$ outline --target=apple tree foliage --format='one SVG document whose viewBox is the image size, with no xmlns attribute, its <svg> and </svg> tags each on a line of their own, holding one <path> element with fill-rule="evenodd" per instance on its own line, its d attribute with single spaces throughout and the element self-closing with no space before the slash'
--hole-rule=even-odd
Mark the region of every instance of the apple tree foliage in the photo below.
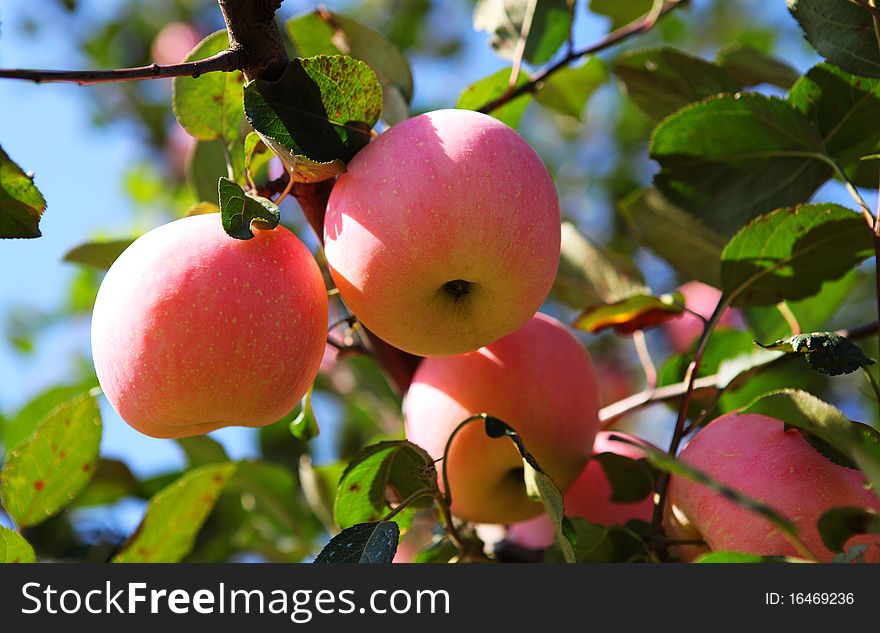
<svg viewBox="0 0 880 633">
<path fill-rule="evenodd" d="M 297 15 L 281 14 L 290 61 L 277 80 L 246 79 L 240 71 L 175 78 L 164 92 L 152 82 L 129 82 L 88 93 L 97 127 L 123 122 L 142 137 L 147 158 L 127 169 L 124 185 L 141 227 L 195 213 L 221 212 L 224 230 L 237 240 L 253 237 L 250 226 L 286 226 L 307 237 L 306 221 L 282 203 L 291 188 L 327 185 L 381 131 L 419 111 L 444 107 L 485 110 L 529 138 L 556 177 L 563 209 L 561 264 L 547 307 L 581 332 L 603 379 L 603 422 L 626 421 L 653 440 L 666 442 L 675 422 L 692 432 L 724 412 L 743 408 L 782 419 L 831 461 L 861 471 L 880 495 L 880 379 L 878 375 L 876 263 L 880 240 L 876 193 L 880 171 L 880 27 L 872 3 L 843 0 L 793 0 L 784 24 L 762 22 L 737 3 L 580 0 L 484 0 L 456 2 L 354 0 Z M 14 409 L 0 405 L 1 495 L 6 527 L 0 527 L 0 562 L 67 559 L 94 561 L 221 561 L 248 556 L 270 561 L 391 562 L 401 541 L 419 563 L 478 560 L 657 561 L 665 559 L 655 528 L 643 522 L 604 527 L 565 513 L 562 495 L 509 424 L 483 415 L 468 420 L 499 441 L 512 441 L 523 459 L 524 487 L 548 511 L 557 543 L 543 554 L 484 544 L 475 528 L 452 519 L 444 466 L 401 437 L 400 396 L 361 345 L 356 323 L 342 318 L 328 332 L 342 349 L 296 411 L 255 433 L 259 458 L 234 461 L 211 436 L 177 440 L 184 467 L 149 477 L 138 477 L 124 461 L 101 453 L 100 395 L 88 359 L 81 358 L 65 383 L 48 388 Z M 74 43 L 95 68 L 148 64 L 150 44 L 168 21 L 189 22 L 204 35 L 185 59 L 196 61 L 225 50 L 229 42 L 213 2 L 128 2 Z M 4 307 L 4 336 L 20 356 L 31 354 L 46 331 L 89 313 L 101 275 L 136 236 L 134 232 L 72 245 L 63 260 L 76 268 L 64 304 L 46 312 L 23 304 Z M 645 461 L 598 454 L 617 501 L 645 499 L 666 474 L 689 478 L 718 490 L 796 538 L 796 526 L 772 509 L 677 461 L 675 439 L 669 451 L 650 449 Z M 68 213 L 63 201 L 41 194 L 40 164 L 19 165 L 14 146 L 0 148 L 0 238 L 40 238 L 43 212 Z M 880 533 L 880 518 L 870 510 L 836 507 L 818 521 L 824 543 L 844 561 L 858 560 L 859 552 L 845 545 L 853 534 Z M 704 311 L 690 351 L 672 351 L 663 325 L 697 309 Z M 95 525 L 94 516 L 112 516 L 126 500 L 144 508 L 140 526 L 131 535 Z M 691 307 L 677 286 L 695 279 L 720 289 L 718 305 Z M 454 94 L 444 84 L 478 56 L 493 70 Z M 585 19 L 609 32 L 597 47 L 585 47 L 578 24 Z M 323 437 L 312 399 L 329 404 L 336 420 Z M 761 561 L 760 557 L 720 552 L 704 557 L 705 562 Z M 77 1 L 53 7 L 61 20 L 81 20 Z M 738 309 L 739 327 L 719 326 L 725 309 Z M 640 417 L 641 406 L 662 401 L 658 416 Z M 192 138 L 182 161 L 180 149 L 180 127 Z M 791 60 L 777 56 L 782 49 L 802 51 Z M 474 53 L 473 40 L 489 45 Z"/>
</svg>

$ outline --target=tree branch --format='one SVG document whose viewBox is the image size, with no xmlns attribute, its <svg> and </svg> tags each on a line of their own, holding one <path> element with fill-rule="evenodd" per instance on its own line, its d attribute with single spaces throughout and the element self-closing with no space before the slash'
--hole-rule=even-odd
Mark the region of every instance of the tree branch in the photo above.
<svg viewBox="0 0 880 633">
<path fill-rule="evenodd" d="M 627 414 L 647 406 L 676 399 L 684 395 L 687 391 L 688 383 L 684 381 L 652 389 L 647 389 L 610 404 L 602 408 L 598 414 L 604 430 L 611 428 L 616 420 Z M 854 328 L 839 330 L 836 333 L 847 338 L 854 339 L 861 338 L 880 332 L 880 321 Z M 694 380 L 693 390 L 718 388 L 721 377 L 717 374 L 701 377 Z M 770 360 L 764 364 L 755 366 L 752 370 L 757 370 L 772 365 L 788 356 L 782 356 Z"/>
<path fill-rule="evenodd" d="M 522 95 L 536 92 L 542 83 L 555 73 L 580 58 L 609 48 L 634 35 L 648 31 L 653 27 L 658 18 L 680 6 L 686 4 L 688 0 L 667 0 L 657 15 L 653 11 L 636 21 L 613 31 L 597 42 L 583 49 L 571 51 L 559 61 L 534 75 L 531 80 L 517 87 L 513 87 L 501 96 L 483 105 L 478 111 L 484 113 L 489 113 L 495 110 Z"/>
<path fill-rule="evenodd" d="M 241 50 L 227 49 L 205 59 L 196 61 L 164 66 L 156 64 L 141 67 L 107 70 L 69 70 L 0 69 L 0 78 L 25 80 L 37 83 L 74 83 L 82 86 L 95 84 L 189 76 L 195 78 L 207 73 L 216 72 L 232 72 L 240 69 L 241 57 Z"/>
<path fill-rule="evenodd" d="M 287 66 L 289 59 L 275 17 L 275 12 L 282 5 L 282 0 L 217 0 L 224 18 L 229 38 L 230 49 L 239 51 L 241 56 L 240 67 L 248 80 L 259 78 L 272 81 L 279 78 Z"/>
</svg>

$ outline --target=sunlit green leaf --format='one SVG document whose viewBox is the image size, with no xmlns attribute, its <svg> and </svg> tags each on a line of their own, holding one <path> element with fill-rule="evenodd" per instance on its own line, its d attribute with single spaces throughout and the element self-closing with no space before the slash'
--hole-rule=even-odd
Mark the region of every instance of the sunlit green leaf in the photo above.
<svg viewBox="0 0 880 633">
<path fill-rule="evenodd" d="M 45 200 L 33 181 L 0 147 L 0 238 L 36 238 L 41 236 L 38 224 L 46 206 Z"/>
</svg>

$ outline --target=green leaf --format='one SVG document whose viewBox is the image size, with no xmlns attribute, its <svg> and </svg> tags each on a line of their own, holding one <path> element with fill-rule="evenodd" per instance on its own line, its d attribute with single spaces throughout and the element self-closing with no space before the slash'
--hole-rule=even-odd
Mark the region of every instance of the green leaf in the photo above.
<svg viewBox="0 0 880 633">
<path fill-rule="evenodd" d="M 36 238 L 41 236 L 38 224 L 46 206 L 45 200 L 34 184 L 32 177 L 28 176 L 0 147 L 0 238 Z"/>
<path fill-rule="evenodd" d="M 399 526 L 393 521 L 381 521 L 368 523 L 360 523 L 344 530 L 333 538 L 329 542 L 315 559 L 314 563 L 373 563 L 388 564 L 392 562 L 397 549 L 399 538 Z"/>
<path fill-rule="evenodd" d="M 848 339 L 833 332 L 814 332 L 788 337 L 767 345 L 758 343 L 762 348 L 804 355 L 810 367 L 819 373 L 833 376 L 852 373 L 863 367 L 873 365 L 875 361 L 867 357 L 859 346 Z"/>
<path fill-rule="evenodd" d="M 488 103 L 504 95 L 508 89 L 511 72 L 509 68 L 504 68 L 468 86 L 460 95 L 455 105 L 456 109 L 478 110 Z M 519 126 L 522 116 L 534 97 L 530 94 L 525 94 L 519 96 L 500 107 L 492 110 L 490 114 L 510 127 L 515 129 Z M 529 78 L 525 72 L 521 71 L 517 78 L 516 87 L 520 86 L 528 82 Z"/>
<path fill-rule="evenodd" d="M 769 84 L 787 90 L 797 81 L 800 75 L 797 71 L 786 63 L 764 53 L 746 44 L 736 42 L 725 46 L 719 51 L 716 57 L 717 64 L 739 83 L 742 87 Z"/>
<path fill-rule="evenodd" d="M 574 542 L 574 555 L 576 563 L 596 563 L 644 561 L 647 557 L 648 551 L 641 536 L 627 527 L 617 525 L 605 526 L 594 524 L 581 517 L 572 517 L 569 521 L 572 529 Z M 560 549 L 557 545 L 546 551 L 545 562 L 562 562 Z"/>
<path fill-rule="evenodd" d="M 95 397 L 90 394 L 82 394 L 54 408 L 36 427 L 28 438 L 13 448 L 8 454 L 0 476 L 0 493 L 6 511 L 19 527 L 24 527 L 38 524 L 61 511 L 84 489 L 94 474 L 101 437 L 101 417 Z"/>
<path fill-rule="evenodd" d="M 274 155 L 265 144 L 260 137 L 258 133 L 251 131 L 246 136 L 244 142 L 244 164 L 246 172 L 252 180 L 257 180 L 261 179 L 261 174 L 267 170 L 267 166 Z"/>
<path fill-rule="evenodd" d="M 530 4 L 534 3 L 534 11 L 522 57 L 532 65 L 539 65 L 548 61 L 568 38 L 572 19 L 572 13 L 566 0 L 479 0 L 474 10 L 473 24 L 475 30 L 490 33 L 490 44 L 497 54 L 511 61 L 515 58 L 523 27 L 530 8 Z"/>
<path fill-rule="evenodd" d="M 238 137 L 243 119 L 242 92 L 244 79 L 241 71 L 208 73 L 195 79 L 191 77 L 174 77 L 172 84 L 172 104 L 175 115 L 183 128 L 192 136 L 203 141 L 222 139 L 228 143 Z M 200 60 L 225 50 L 229 45 L 226 29 L 217 31 L 203 39 L 185 58 L 184 62 Z"/>
<path fill-rule="evenodd" d="M 793 86 L 788 97 L 789 102 L 814 122 L 822 137 L 828 153 L 845 167 L 851 167 L 859 162 L 862 156 L 875 150 L 880 142 L 880 132 L 876 123 L 880 116 L 880 80 L 853 75 L 829 64 L 823 63 L 814 67 Z"/>
<path fill-rule="evenodd" d="M 366 62 L 374 70 L 383 89 L 383 118 L 392 125 L 407 117 L 407 106 L 413 97 L 413 79 L 409 62 L 396 46 L 382 34 L 347 16 L 324 9 L 292 18 L 287 23 L 287 32 L 296 46 L 300 56 L 305 57 L 342 53 Z M 396 109 L 388 108 L 397 98 L 403 105 Z"/>
<path fill-rule="evenodd" d="M 612 489 L 611 502 L 616 503 L 636 503 L 646 498 L 654 492 L 654 476 L 644 460 L 636 460 L 610 452 L 595 454 L 591 459 L 598 462 L 602 468 Z"/>
<path fill-rule="evenodd" d="M 620 56 L 614 66 L 614 72 L 623 82 L 630 98 L 647 114 L 658 121 L 689 104 L 720 93 L 731 93 L 740 90 L 740 84 L 717 64 L 668 47 L 628 52 Z"/>
<path fill-rule="evenodd" d="M 381 87 L 373 70 L 364 62 L 343 55 L 321 56 L 292 60 L 279 81 L 254 80 L 244 87 L 244 104 L 247 118 L 264 140 L 296 175 L 304 161 L 308 171 L 315 167 L 310 163 L 334 163 L 337 174 L 343 169 L 335 161 L 347 162 L 370 141 L 371 129 L 379 118 L 382 108 Z"/>
<path fill-rule="evenodd" d="M 590 11 L 596 14 L 606 16 L 611 19 L 611 30 L 615 30 L 632 22 L 647 14 L 651 9 L 653 4 L 653 0 L 589 0 L 589 7 Z"/>
<path fill-rule="evenodd" d="M 844 552 L 848 540 L 855 535 L 868 534 L 880 534 L 880 515 L 877 511 L 858 507 L 837 507 L 823 513 L 818 522 L 817 526 L 823 542 L 828 549 L 835 552 Z"/>
<path fill-rule="evenodd" d="M 108 505 L 130 496 L 142 496 L 140 483 L 125 463 L 114 459 L 100 458 L 97 462 L 94 475 L 85 488 L 75 499 L 72 506 L 78 508 Z"/>
<path fill-rule="evenodd" d="M 197 535 L 228 481 L 236 471 L 236 464 L 226 463 L 209 465 L 190 471 L 155 495 L 150 501 L 141 524 L 112 561 L 116 562 L 178 562 L 191 551 Z"/>
<path fill-rule="evenodd" d="M 135 239 L 122 239 L 106 241 L 85 243 L 71 249 L 63 256 L 63 261 L 83 265 L 90 266 L 99 270 L 107 270 L 126 248 L 132 244 Z"/>
<path fill-rule="evenodd" d="M 592 333 L 597 333 L 612 327 L 617 334 L 631 334 L 636 331 L 650 328 L 675 318 L 684 312 L 684 299 L 680 292 L 657 296 L 641 294 L 610 304 L 589 307 L 582 311 L 573 324 L 575 328 Z"/>
<path fill-rule="evenodd" d="M 423 489 L 429 494 L 420 501 L 422 506 L 430 502 L 430 493 L 437 490 L 437 474 L 432 459 L 423 449 L 405 440 L 379 442 L 363 449 L 353 458 L 339 480 L 334 508 L 334 514 L 337 524 L 342 528 L 348 528 L 355 524 L 378 520 L 390 509 L 392 502 L 397 503 Z"/>
<path fill-rule="evenodd" d="M 551 296 L 573 307 L 582 309 L 599 304 L 614 303 L 639 294 L 645 294 L 649 292 L 641 273 L 632 261 L 593 243 L 579 231 L 575 225 L 569 222 L 563 222 L 561 230 L 561 256 L 556 278 L 551 291 Z"/>
<path fill-rule="evenodd" d="M 291 434 L 298 439 L 305 441 L 309 441 L 318 435 L 320 431 L 317 420 L 311 405 L 311 400 L 313 388 L 309 388 L 301 402 L 299 412 L 294 419 L 290 422 L 289 427 Z"/>
<path fill-rule="evenodd" d="M 217 199 L 217 183 L 219 178 L 226 177 L 228 173 L 223 146 L 223 141 L 198 141 L 188 158 L 186 169 L 186 178 L 196 200 L 203 201 L 213 201 Z"/>
<path fill-rule="evenodd" d="M 78 385 L 61 385 L 50 388 L 40 393 L 32 399 L 14 415 L 0 424 L 0 438 L 7 449 L 11 449 L 31 434 L 38 423 L 58 406 L 82 394 L 89 389 L 96 385 L 96 381 L 89 381 Z"/>
<path fill-rule="evenodd" d="M 175 439 L 175 441 L 181 448 L 186 456 L 188 468 L 191 469 L 210 464 L 221 463 L 225 463 L 229 461 L 229 457 L 221 444 L 215 440 L 205 435 Z"/>
<path fill-rule="evenodd" d="M 880 77 L 880 52 L 875 34 L 871 13 L 851 3 L 841 0 L 833 2 L 826 0 L 789 0 L 789 8 L 803 30 L 806 38 L 819 54 L 835 65 L 849 72 L 870 77 Z"/>
<path fill-rule="evenodd" d="M 798 300 L 814 295 L 821 290 L 823 283 L 840 278 L 864 260 L 874 254 L 872 239 L 863 219 L 859 214 L 835 204 L 821 203 L 781 209 L 755 219 L 732 238 L 722 253 L 722 289 L 735 305 L 749 306 L 774 305 L 783 300 Z"/>
<path fill-rule="evenodd" d="M 542 105 L 568 116 L 581 120 L 587 102 L 591 96 L 608 79 L 608 73 L 602 60 L 596 57 L 590 57 L 586 62 L 577 67 L 566 67 L 551 75 L 549 79 L 543 82 L 536 94 L 535 99 Z"/>
<path fill-rule="evenodd" d="M 768 506 L 731 488 L 712 478 L 705 473 L 652 446 L 645 444 L 638 444 L 620 436 L 613 435 L 608 439 L 637 446 L 646 453 L 646 458 L 654 467 L 671 475 L 676 476 L 704 485 L 734 503 L 765 518 L 781 531 L 795 537 L 798 529 L 791 521 Z"/>
<path fill-rule="evenodd" d="M 720 262 L 725 240 L 712 230 L 703 225 L 698 218 L 667 201 L 655 188 L 638 190 L 623 200 L 618 208 L 637 241 L 670 264 L 683 278 L 699 280 L 716 287 L 720 286 Z"/>
<path fill-rule="evenodd" d="M 32 547 L 23 536 L 13 530 L 0 526 L 0 563 L 32 563 L 36 562 L 36 556 Z"/>
<path fill-rule="evenodd" d="M 736 552 L 718 551 L 703 554 L 693 562 L 698 563 L 772 563 L 797 562 L 799 559 L 771 556 L 761 556 Z"/>
<path fill-rule="evenodd" d="M 784 389 L 763 395 L 745 408 L 742 413 L 758 413 L 781 420 L 789 427 L 794 427 L 801 431 L 812 446 L 840 465 L 850 468 L 860 468 L 866 474 L 876 490 L 880 490 L 880 433 L 868 425 L 852 421 L 837 408 L 804 391 L 792 389 Z M 811 441 L 813 437 L 822 444 Z"/>
<path fill-rule="evenodd" d="M 503 437 L 509 438 L 513 443 L 522 457 L 525 489 L 529 498 L 542 503 L 543 507 L 553 526 L 556 542 L 562 553 L 564 561 L 570 563 L 576 563 L 572 530 L 566 527 L 567 520 L 564 514 L 564 506 L 562 493 L 551 478 L 547 475 L 528 451 L 517 432 L 511 427 L 497 418 L 485 416 L 485 432 L 490 438 L 497 439 Z"/>
<path fill-rule="evenodd" d="M 220 178 L 218 184 L 218 193 L 221 212 L 222 224 L 225 231 L 231 237 L 242 240 L 252 239 L 254 235 L 251 229 L 253 224 L 262 229 L 273 229 L 277 227 L 280 220 L 280 209 L 270 200 L 243 190 L 238 184 L 227 178 Z"/>
<path fill-rule="evenodd" d="M 429 545 L 418 552 L 413 561 L 415 563 L 447 563 L 459 554 L 458 548 L 445 536 L 439 537 L 435 536 L 433 541 Z"/>
<path fill-rule="evenodd" d="M 832 170 L 822 159 L 824 150 L 821 138 L 809 119 L 786 101 L 757 94 L 738 94 L 717 97 L 685 107 L 661 122 L 655 130 L 650 145 L 650 156 L 660 163 L 661 169 L 654 179 L 654 184 L 671 202 L 696 215 L 709 226 L 727 237 L 747 221 L 764 212 L 806 201 L 829 176 Z"/>
</svg>

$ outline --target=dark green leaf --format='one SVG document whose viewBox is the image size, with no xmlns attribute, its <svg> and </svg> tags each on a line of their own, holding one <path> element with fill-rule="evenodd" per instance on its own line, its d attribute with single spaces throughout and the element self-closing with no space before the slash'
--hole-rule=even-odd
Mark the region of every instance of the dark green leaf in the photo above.
<svg viewBox="0 0 880 633">
<path fill-rule="evenodd" d="M 652 494 L 654 487 L 654 478 L 650 469 L 643 460 L 635 460 L 610 452 L 595 454 L 591 459 L 597 461 L 601 466 L 612 489 L 611 502 L 616 503 L 637 503 Z"/>
<path fill-rule="evenodd" d="M 126 497 L 133 496 L 140 496 L 140 484 L 132 472 L 124 462 L 113 459 L 100 458 L 97 462 L 94 476 L 85 488 L 77 497 L 71 507 L 92 507 L 112 504 Z"/>
<path fill-rule="evenodd" d="M 684 299 L 680 292 L 658 296 L 639 294 L 614 303 L 589 307 L 582 311 L 574 323 L 574 327 L 591 333 L 596 333 L 611 327 L 619 334 L 631 334 L 637 330 L 647 329 L 680 316 L 684 310 Z"/>
<path fill-rule="evenodd" d="M 469 86 L 462 92 L 457 101 L 455 107 L 459 109 L 476 110 L 506 93 L 509 87 L 510 69 L 504 68 L 480 80 Z M 516 129 L 524 113 L 533 98 L 531 94 L 524 94 L 491 111 L 490 114 L 510 127 Z M 517 78 L 516 87 L 525 84 L 528 80 L 527 74 L 521 71 Z"/>
<path fill-rule="evenodd" d="M 290 423 L 289 428 L 292 435 L 297 438 L 304 441 L 309 441 L 318 435 L 320 431 L 317 420 L 311 405 L 312 388 L 310 388 L 302 400 L 300 406 L 300 411 Z"/>
<path fill-rule="evenodd" d="M 199 531 L 213 508 L 226 483 L 235 472 L 236 463 L 211 464 L 191 471 L 161 491 L 149 502 L 141 524 L 113 560 L 117 562 L 178 562 L 190 552 Z"/>
<path fill-rule="evenodd" d="M 172 103 L 175 114 L 182 127 L 192 136 L 203 141 L 223 139 L 228 143 L 238 137 L 243 118 L 242 96 L 243 76 L 240 71 L 208 73 L 195 79 L 188 77 L 177 77 L 172 80 Z M 229 45 L 227 33 L 224 28 L 206 37 L 186 56 L 185 62 L 203 59 L 225 50 Z"/>
<path fill-rule="evenodd" d="M 880 514 L 873 510 L 857 507 L 838 507 L 827 511 L 820 517 L 817 526 L 823 542 L 828 549 L 835 552 L 844 552 L 847 542 L 853 536 L 863 534 L 880 534 Z"/>
<path fill-rule="evenodd" d="M 780 340 L 768 345 L 758 343 L 762 348 L 804 355 L 810 367 L 821 374 L 830 375 L 839 375 L 852 373 L 863 367 L 871 365 L 876 362 L 866 356 L 860 347 L 848 339 L 833 332 L 814 332 L 794 336 Z"/>
<path fill-rule="evenodd" d="M 806 201 L 829 176 L 832 170 L 821 158 L 824 151 L 822 139 L 807 117 L 785 101 L 757 94 L 737 94 L 713 98 L 686 107 L 667 118 L 656 128 L 650 146 L 650 156 L 660 163 L 661 171 L 655 176 L 654 184 L 671 202 L 696 215 L 711 228 L 726 236 L 737 230 L 747 221 L 762 213 Z"/>
<path fill-rule="evenodd" d="M 474 11 L 474 30 L 489 32 L 491 47 L 502 57 L 513 61 L 517 51 L 523 28 L 530 6 L 534 0 L 479 0 Z M 568 38 L 572 16 L 567 0 L 542 0 L 534 3 L 534 13 L 528 30 L 528 34 L 522 58 L 534 65 L 539 65 L 548 61 Z"/>
<path fill-rule="evenodd" d="M 668 47 L 624 53 L 614 65 L 614 72 L 623 82 L 630 98 L 647 114 L 656 120 L 662 119 L 690 103 L 721 93 L 731 93 L 740 90 L 740 84 L 724 70 L 716 64 Z"/>
<path fill-rule="evenodd" d="M 582 563 L 633 562 L 645 560 L 649 552 L 641 536 L 629 528 L 617 525 L 605 526 L 594 524 L 581 517 L 573 517 L 569 520 L 573 533 L 575 562 Z M 562 562 L 561 552 L 557 545 L 546 551 L 546 562 Z"/>
<path fill-rule="evenodd" d="M 36 238 L 42 236 L 38 225 L 47 203 L 31 179 L 0 147 L 0 238 Z"/>
<path fill-rule="evenodd" d="M 36 557 L 33 549 L 26 539 L 18 533 L 0 525 L 0 564 L 19 563 L 32 563 L 36 562 Z"/>
<path fill-rule="evenodd" d="M 0 476 L 0 492 L 5 509 L 19 527 L 36 525 L 56 514 L 72 502 L 93 476 L 98 455 L 102 429 L 100 412 L 93 394 L 82 394 L 54 408 L 36 427 L 28 438 L 13 448 L 8 454 Z"/>
<path fill-rule="evenodd" d="M 637 241 L 670 264 L 683 278 L 699 280 L 716 287 L 720 285 L 720 260 L 725 241 L 722 237 L 702 224 L 695 216 L 669 203 L 656 189 L 650 188 L 637 191 L 622 201 L 618 208 Z"/>
<path fill-rule="evenodd" d="M 381 87 L 372 69 L 364 62 L 343 55 L 321 56 L 293 60 L 277 82 L 255 80 L 245 85 L 244 98 L 245 111 L 249 121 L 264 140 L 296 175 L 306 161 L 306 171 L 317 169 L 313 163 L 324 164 L 320 169 L 338 172 L 343 170 L 338 161 L 347 162 L 369 142 L 372 127 L 379 118 L 382 108 Z"/>
<path fill-rule="evenodd" d="M 215 440 L 205 435 L 175 439 L 176 443 L 181 447 L 186 457 L 188 468 L 191 469 L 210 464 L 229 462 L 229 458 L 225 450 L 221 444 Z"/>
<path fill-rule="evenodd" d="M 875 150 L 880 142 L 880 130 L 876 124 L 880 116 L 880 80 L 853 75 L 829 64 L 823 63 L 814 67 L 793 86 L 787 100 L 812 120 L 822 136 L 828 153 L 845 167 L 856 166 L 862 156 Z"/>
<path fill-rule="evenodd" d="M 344 529 L 358 523 L 379 520 L 390 508 L 392 503 L 397 503 L 421 490 L 431 491 L 437 489 L 437 475 L 432 459 L 423 449 L 405 440 L 379 442 L 365 448 L 352 459 L 339 481 L 334 509 L 334 515 L 338 525 Z M 421 499 L 421 505 L 430 502 L 430 495 Z"/>
<path fill-rule="evenodd" d="M 861 468 L 871 481 L 876 491 L 880 489 L 880 433 L 868 425 L 852 421 L 837 408 L 804 391 L 789 388 L 763 395 L 744 409 L 743 413 L 760 413 L 783 421 L 787 426 L 796 428 L 803 433 L 812 446 L 840 465 L 852 468 Z M 820 442 L 809 441 L 814 438 Z"/>
<path fill-rule="evenodd" d="M 64 255 L 63 261 L 90 266 L 99 270 L 107 270 L 126 248 L 134 242 L 133 238 L 107 241 L 85 243 L 73 248 Z"/>
<path fill-rule="evenodd" d="M 789 8 L 803 30 L 806 38 L 818 52 L 830 62 L 850 72 L 865 76 L 880 77 L 880 53 L 870 12 L 844 0 L 789 0 Z"/>
<path fill-rule="evenodd" d="M 369 523 L 360 523 L 344 530 L 330 541 L 315 559 L 314 563 L 391 563 L 397 550 L 399 535 L 399 528 L 396 522 L 390 521 L 381 521 Z"/>
<path fill-rule="evenodd" d="M 417 553 L 413 561 L 415 563 L 447 563 L 459 554 L 458 548 L 447 538 L 445 537 L 435 537 L 431 544 Z"/>
<path fill-rule="evenodd" d="M 632 22 L 647 14 L 651 10 L 654 0 L 589 0 L 589 10 L 596 14 L 606 16 L 611 19 L 611 29 L 615 30 Z"/>
<path fill-rule="evenodd" d="M 189 155 L 186 168 L 186 178 L 196 200 L 203 201 L 215 201 L 217 197 L 217 183 L 219 178 L 227 176 L 228 172 L 223 147 L 223 141 L 217 140 L 204 142 L 198 141 Z"/>
<path fill-rule="evenodd" d="M 632 296 L 649 292 L 642 275 L 632 261 L 593 243 L 580 232 L 572 223 L 564 222 L 562 226 L 560 263 L 551 293 L 553 297 L 573 307 L 582 309 L 599 304 L 614 303 Z"/>
<path fill-rule="evenodd" d="M 803 205 L 788 209 L 780 209 L 758 218 L 745 227 L 732 238 L 722 253 L 722 289 L 734 305 L 751 306 L 774 305 L 783 300 L 799 300 L 818 293 L 825 282 L 840 278 L 864 260 L 874 254 L 872 239 L 862 217 L 849 209 L 829 203 Z"/>
<path fill-rule="evenodd" d="M 586 62 L 576 68 L 566 67 L 555 73 L 547 80 L 543 82 L 536 94 L 535 99 L 543 105 L 565 115 L 581 120 L 587 102 L 592 94 L 606 81 L 608 76 L 604 63 L 598 57 L 590 57 Z"/>
<path fill-rule="evenodd" d="M 280 219 L 280 209 L 270 200 L 243 190 L 238 184 L 227 178 L 220 178 L 218 184 L 218 195 L 220 204 L 222 223 L 225 232 L 233 238 L 244 240 L 252 239 L 254 235 L 251 229 L 252 223 L 262 229 L 273 229 L 278 226 Z"/>
<path fill-rule="evenodd" d="M 742 86 L 756 86 L 762 84 L 771 84 L 783 89 L 788 89 L 799 79 L 799 73 L 786 63 L 768 55 L 748 45 L 737 42 L 723 47 L 717 54 L 717 63 Z"/>
</svg>

